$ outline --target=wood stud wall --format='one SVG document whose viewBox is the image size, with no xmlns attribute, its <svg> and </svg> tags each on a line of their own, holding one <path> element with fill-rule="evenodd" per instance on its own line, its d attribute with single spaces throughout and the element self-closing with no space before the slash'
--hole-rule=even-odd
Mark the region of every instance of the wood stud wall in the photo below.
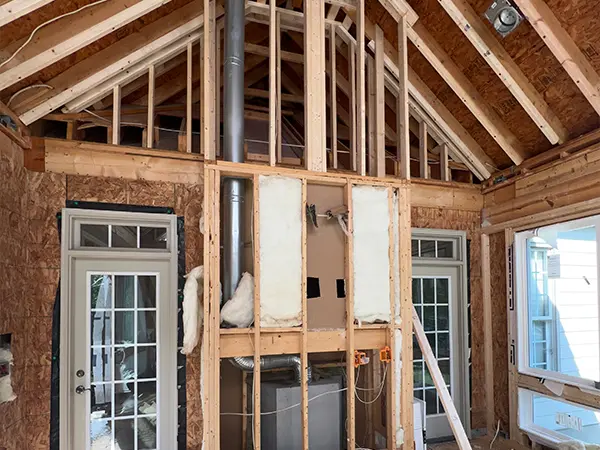
<svg viewBox="0 0 600 450">
<path fill-rule="evenodd" d="M 205 281 L 204 307 L 208 325 L 204 330 L 204 350 L 205 434 L 209 448 L 220 448 L 218 439 L 220 410 L 219 401 L 220 358 L 247 355 L 242 345 L 232 345 L 231 337 L 247 344 L 248 336 L 253 340 L 251 354 L 255 360 L 253 397 L 254 407 L 254 447 L 260 450 L 260 359 L 264 354 L 281 354 L 280 338 L 296 340 L 302 363 L 302 424 L 304 448 L 308 449 L 308 408 L 307 369 L 309 352 L 321 352 L 332 351 L 331 344 L 342 346 L 346 353 L 347 384 L 350 388 L 346 393 L 348 446 L 356 446 L 356 414 L 354 349 L 378 349 L 388 344 L 392 349 L 396 343 L 395 334 L 400 330 L 402 337 L 402 361 L 401 384 L 396 383 L 395 365 L 393 361 L 388 365 L 388 449 L 395 450 L 401 445 L 396 440 L 395 425 L 399 413 L 404 434 L 404 447 L 413 448 L 412 323 L 411 272 L 411 218 L 410 187 L 401 180 L 384 182 L 379 179 L 328 174 L 318 175 L 307 171 L 219 162 L 215 165 L 205 165 L 204 177 L 206 181 L 205 204 L 215 206 L 205 209 L 205 222 L 207 226 L 205 237 L 205 261 L 209 261 Z M 299 178 L 302 183 L 302 208 L 306 205 L 307 183 L 343 186 L 346 205 L 349 211 L 348 228 L 351 234 L 346 237 L 345 264 L 347 298 L 346 303 L 347 318 L 346 329 L 332 332 L 325 330 L 307 330 L 306 269 L 306 218 L 303 214 L 302 233 L 302 326 L 296 328 L 260 329 L 260 270 L 258 254 L 260 250 L 258 181 L 261 175 L 278 175 Z M 394 245 L 390 246 L 390 303 L 392 321 L 386 325 L 354 325 L 353 290 L 352 186 L 357 184 L 387 187 L 390 212 L 389 240 L 394 241 L 393 218 L 394 195 L 398 196 L 399 273 L 394 270 Z M 253 191 L 255 305 L 254 329 L 220 329 L 219 316 L 220 293 L 218 289 L 219 265 L 219 197 L 220 179 L 226 175 L 252 179 L 254 184 Z M 400 285 L 400 314 L 403 323 L 396 323 L 396 305 L 395 300 L 396 276 Z M 400 404 L 396 404 L 396 389 L 400 389 Z M 340 344 L 330 341 L 333 335 L 339 336 Z M 279 338 L 273 340 L 274 331 Z"/>
</svg>

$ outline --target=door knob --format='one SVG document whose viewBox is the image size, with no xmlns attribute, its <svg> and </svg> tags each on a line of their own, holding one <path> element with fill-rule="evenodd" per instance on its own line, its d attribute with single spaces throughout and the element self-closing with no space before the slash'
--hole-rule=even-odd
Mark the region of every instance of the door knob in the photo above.
<svg viewBox="0 0 600 450">
<path fill-rule="evenodd" d="M 78 394 L 82 394 L 86 391 L 91 391 L 91 388 L 87 388 L 82 385 L 78 385 L 75 389 L 75 392 Z"/>
</svg>

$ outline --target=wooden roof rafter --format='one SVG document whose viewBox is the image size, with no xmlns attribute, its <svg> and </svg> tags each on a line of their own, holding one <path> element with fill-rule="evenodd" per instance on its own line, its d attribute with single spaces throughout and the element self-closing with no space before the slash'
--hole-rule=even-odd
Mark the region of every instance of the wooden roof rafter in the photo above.
<svg viewBox="0 0 600 450">
<path fill-rule="evenodd" d="M 504 122 L 485 100 L 450 57 L 429 33 L 422 23 L 418 22 L 418 17 L 415 12 L 405 0 L 385 0 L 381 3 L 397 22 L 400 16 L 406 15 L 409 19 L 408 38 L 417 48 L 461 100 L 514 163 L 518 164 L 525 159 L 526 154 L 520 142 Z"/>
<path fill-rule="evenodd" d="M 568 131 L 547 104 L 542 95 L 538 92 L 508 53 L 498 41 L 466 0 L 440 0 L 440 4 L 487 63 L 493 70 L 538 127 L 545 135 L 551 144 L 564 143 L 568 138 Z"/>
<path fill-rule="evenodd" d="M 515 3 L 570 77 L 596 112 L 600 115 L 600 76 L 596 71 L 570 35 L 561 25 L 558 19 L 547 4 L 542 0 L 515 0 Z"/>
<path fill-rule="evenodd" d="M 415 103 L 427 113 L 440 127 L 456 149 L 457 157 L 469 167 L 480 180 L 488 178 L 495 167 L 491 159 L 451 113 L 445 107 L 409 66 L 409 90 L 411 105 Z M 394 77 L 398 78 L 398 55 L 396 49 L 388 40 L 384 38 L 385 67 Z M 365 16 L 365 34 L 369 41 L 369 47 L 374 50 L 375 25 Z M 351 11 L 346 11 L 349 18 L 353 15 Z M 396 78 L 395 83 L 398 83 Z"/>
<path fill-rule="evenodd" d="M 100 4 L 76 15 L 70 22 L 69 27 L 65 27 L 65 23 L 59 20 L 39 30 L 31 42 L 20 51 L 17 58 L 13 59 L 0 68 L 0 91 L 8 87 L 67 56 L 148 13 L 171 1 L 172 0 L 114 0 L 110 2 Z M 11 55 L 23 44 L 19 40 L 6 49 Z"/>
<path fill-rule="evenodd" d="M 0 5 L 0 27 L 5 25 L 54 1 L 55 0 L 9 0 L 8 2 Z"/>
</svg>

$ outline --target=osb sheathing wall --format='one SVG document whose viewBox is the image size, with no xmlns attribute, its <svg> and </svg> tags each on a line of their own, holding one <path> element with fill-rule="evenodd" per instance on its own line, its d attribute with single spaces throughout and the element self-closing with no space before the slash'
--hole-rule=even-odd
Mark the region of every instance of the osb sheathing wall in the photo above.
<svg viewBox="0 0 600 450">
<path fill-rule="evenodd" d="M 503 431 L 509 431 L 509 409 L 508 386 L 508 325 L 506 287 L 506 257 L 504 232 L 489 235 L 490 251 L 491 300 L 492 304 L 493 318 L 492 322 L 494 366 L 494 396 L 496 420 L 500 420 L 500 426 Z"/>
<path fill-rule="evenodd" d="M 31 172 L 24 169 L 22 151 L 0 133 L 0 333 L 12 333 L 12 347 L 15 358 L 13 369 L 13 384 L 17 397 L 15 401 L 0 406 L 0 449 L 15 450 L 47 450 L 49 446 L 50 414 L 50 383 L 52 311 L 60 272 L 60 248 L 55 214 L 64 207 L 66 200 L 94 201 L 100 202 L 173 207 L 177 215 L 185 217 L 186 271 L 202 263 L 203 253 L 203 240 L 199 230 L 199 220 L 203 196 L 203 186 L 136 180 L 128 180 Z M 202 425 L 200 387 L 200 355 L 198 349 L 187 358 L 187 448 L 192 450 L 201 449 Z"/>
</svg>

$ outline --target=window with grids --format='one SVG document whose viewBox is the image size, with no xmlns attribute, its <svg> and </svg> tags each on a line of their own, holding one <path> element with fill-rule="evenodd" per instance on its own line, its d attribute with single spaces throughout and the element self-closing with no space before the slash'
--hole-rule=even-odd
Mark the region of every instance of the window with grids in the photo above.
<svg viewBox="0 0 600 450">
<path fill-rule="evenodd" d="M 428 340 L 448 388 L 452 393 L 451 364 L 452 356 L 450 338 L 450 278 L 442 277 L 413 277 L 412 284 L 412 296 L 414 306 L 421 321 Z M 425 401 L 426 405 L 426 414 L 430 416 L 444 413 L 443 407 L 439 399 L 430 373 L 425 362 L 419 346 L 415 339 L 413 343 L 414 353 L 414 396 Z"/>
<path fill-rule="evenodd" d="M 555 353 L 553 344 L 555 327 L 554 320 L 554 309 L 550 300 L 548 272 L 548 252 L 550 247 L 532 239 L 528 241 L 528 255 L 529 273 L 528 288 L 529 310 L 530 356 L 530 367 L 554 371 L 556 365 L 554 359 Z"/>
<path fill-rule="evenodd" d="M 420 239 L 412 239 L 411 243 L 412 251 L 412 258 L 432 258 L 456 260 L 459 256 L 457 250 L 456 240 L 440 239 L 431 238 L 425 239 L 418 238 Z"/>
</svg>

